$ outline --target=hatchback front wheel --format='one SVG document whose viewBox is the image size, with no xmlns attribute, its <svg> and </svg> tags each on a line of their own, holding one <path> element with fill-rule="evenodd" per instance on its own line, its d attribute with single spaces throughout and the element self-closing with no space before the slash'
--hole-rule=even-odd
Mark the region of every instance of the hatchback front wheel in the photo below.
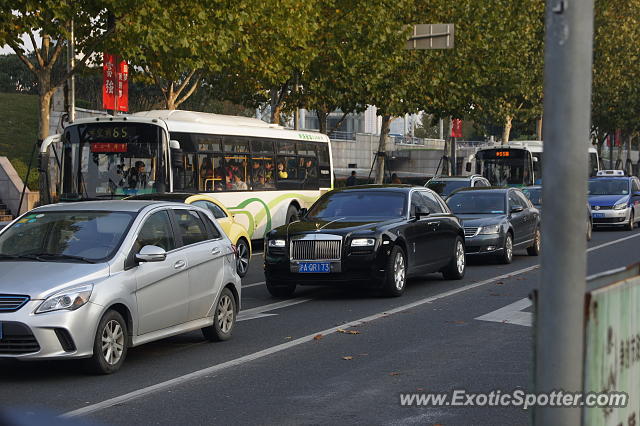
<svg viewBox="0 0 640 426">
<path fill-rule="evenodd" d="M 128 332 L 127 325 L 121 314 L 114 310 L 109 310 L 102 318 L 99 323 L 94 341 L 93 356 L 87 360 L 89 369 L 94 372 L 100 374 L 112 374 L 119 370 L 123 363 L 127 354 L 128 340 Z"/>
</svg>

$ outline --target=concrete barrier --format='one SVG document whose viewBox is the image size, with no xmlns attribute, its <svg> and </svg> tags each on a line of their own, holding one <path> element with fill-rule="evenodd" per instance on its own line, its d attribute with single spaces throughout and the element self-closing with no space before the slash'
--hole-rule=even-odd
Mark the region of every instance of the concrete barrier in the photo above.
<svg viewBox="0 0 640 426">
<path fill-rule="evenodd" d="M 21 214 L 35 207 L 39 200 L 39 193 L 30 191 L 27 187 L 21 207 L 19 206 L 24 184 L 11 163 L 7 157 L 0 157 L 0 199 L 10 210 L 14 216 Z M 31 173 L 37 173 L 37 169 L 33 169 Z"/>
</svg>

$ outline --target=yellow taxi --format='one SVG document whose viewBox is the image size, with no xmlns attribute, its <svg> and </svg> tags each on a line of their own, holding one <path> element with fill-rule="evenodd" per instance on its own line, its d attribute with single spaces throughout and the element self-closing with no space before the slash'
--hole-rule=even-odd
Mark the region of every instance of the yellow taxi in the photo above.
<svg viewBox="0 0 640 426">
<path fill-rule="evenodd" d="M 250 238 L 246 228 L 235 220 L 233 215 L 213 196 L 206 194 L 170 193 L 158 193 L 154 194 L 144 194 L 128 197 L 127 200 L 151 200 L 181 202 L 195 205 L 210 211 L 213 215 L 231 241 L 235 245 L 237 252 L 237 272 L 240 277 L 244 277 L 247 273 L 252 251 Z"/>
</svg>

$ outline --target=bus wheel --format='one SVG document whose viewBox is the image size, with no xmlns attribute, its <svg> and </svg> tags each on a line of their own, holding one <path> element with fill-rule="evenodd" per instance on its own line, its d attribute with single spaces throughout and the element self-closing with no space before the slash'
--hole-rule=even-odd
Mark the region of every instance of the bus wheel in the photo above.
<svg viewBox="0 0 640 426">
<path fill-rule="evenodd" d="M 288 224 L 299 220 L 299 212 L 297 208 L 293 205 L 290 205 L 288 208 L 286 218 L 286 222 L 284 223 Z"/>
</svg>

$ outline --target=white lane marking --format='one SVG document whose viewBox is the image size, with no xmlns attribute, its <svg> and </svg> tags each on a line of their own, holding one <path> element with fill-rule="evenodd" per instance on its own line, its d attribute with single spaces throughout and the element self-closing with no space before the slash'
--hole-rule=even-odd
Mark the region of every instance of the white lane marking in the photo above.
<svg viewBox="0 0 640 426">
<path fill-rule="evenodd" d="M 393 309 L 382 312 L 331 328 L 313 333 L 300 338 L 234 359 L 220 364 L 215 365 L 153 385 L 143 388 L 94 404 L 64 413 L 59 417 L 68 418 L 83 416 L 120 404 L 124 404 L 129 401 L 177 386 L 212 374 L 228 368 L 244 364 L 297 346 L 307 342 L 313 341 L 314 337 L 319 334 L 325 335 L 333 333 L 337 330 L 355 326 L 372 321 L 428 303 L 464 292 L 503 279 L 538 269 L 541 265 L 535 265 L 492 278 L 425 298 Z M 632 238 L 640 234 L 635 234 L 631 236 L 590 248 L 589 252 L 612 244 Z"/>
<path fill-rule="evenodd" d="M 587 249 L 587 253 L 588 252 L 602 248 L 627 240 L 638 237 L 640 236 L 640 233 L 635 233 L 635 234 L 605 243 L 599 245 L 591 248 Z"/>
<path fill-rule="evenodd" d="M 533 324 L 533 312 L 522 312 L 522 310 L 532 305 L 531 299 L 525 298 L 511 304 L 476 318 L 476 320 L 513 324 L 531 327 Z M 586 251 L 593 251 L 624 241 L 640 236 L 640 233 L 636 233 L 625 237 L 590 248 Z M 587 277 L 587 279 L 598 276 L 598 274 L 591 277 Z"/>
<path fill-rule="evenodd" d="M 157 392 L 183 384 L 187 382 L 207 376 L 228 368 L 244 364 L 291 348 L 307 342 L 313 341 L 314 337 L 319 334 L 326 335 L 333 333 L 337 330 L 355 326 L 381 318 L 441 299 L 509 277 L 531 271 L 538 265 L 514 271 L 509 273 L 432 296 L 401 306 L 327 329 L 315 332 L 300 338 L 222 363 L 205 368 L 185 375 L 143 388 L 97 403 L 64 413 L 59 417 L 69 418 L 87 415 L 120 404 Z"/>
<path fill-rule="evenodd" d="M 635 238 L 640 236 L 640 232 L 632 235 L 615 240 L 610 242 L 604 243 L 600 245 L 592 247 L 587 249 L 587 252 L 589 252 L 603 248 L 629 239 Z M 251 284 L 243 285 L 242 288 L 248 288 L 257 286 L 264 285 L 266 284 L 264 280 L 260 282 L 252 283 Z"/>
<path fill-rule="evenodd" d="M 524 298 L 511 304 L 476 318 L 476 320 L 486 321 L 518 325 L 531 327 L 533 322 L 533 313 L 529 312 L 523 312 L 522 310 L 527 308 L 533 304 L 529 298 Z"/>
<path fill-rule="evenodd" d="M 263 317 L 274 316 L 278 314 L 266 314 L 265 312 L 274 310 L 307 302 L 312 299 L 291 299 L 267 305 L 264 305 L 249 309 L 240 311 L 240 312 L 237 316 L 237 322 L 244 321 Z"/>
</svg>

